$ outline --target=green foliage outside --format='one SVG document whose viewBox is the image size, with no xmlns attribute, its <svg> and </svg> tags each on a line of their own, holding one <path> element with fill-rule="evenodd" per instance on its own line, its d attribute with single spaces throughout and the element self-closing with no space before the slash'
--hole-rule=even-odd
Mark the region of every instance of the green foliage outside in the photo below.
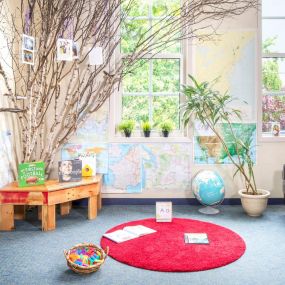
<svg viewBox="0 0 285 285">
<path fill-rule="evenodd" d="M 138 61 L 136 66 L 131 70 L 126 71 L 123 81 L 122 120 L 133 120 L 137 122 L 137 126 L 140 126 L 143 121 L 149 120 L 153 127 L 158 127 L 162 121 L 170 120 L 175 128 L 179 128 L 179 102 L 180 80 L 180 59 L 154 59 L 148 60 L 142 60 Z M 165 1 L 161 0 L 146 1 L 140 0 L 134 0 L 128 15 L 131 19 L 122 28 L 121 52 L 127 54 L 135 49 L 135 44 L 139 41 L 143 41 L 149 33 L 155 33 L 156 40 L 163 34 L 167 33 L 167 29 L 161 30 L 163 16 L 173 12 L 173 16 L 179 15 L 180 11 L 180 0 Z M 163 52 L 172 53 L 180 53 L 180 43 L 178 42 L 169 47 L 163 48 Z M 151 52 L 155 53 L 162 47 L 158 47 Z M 155 93 L 162 93 L 165 95 L 159 96 Z M 123 3 L 122 11 L 126 10 Z M 148 19 L 151 15 L 151 20 Z"/>
<path fill-rule="evenodd" d="M 282 85 L 282 81 L 279 74 L 280 74 L 279 66 L 278 61 L 280 61 L 281 60 L 277 58 L 274 58 L 270 59 L 265 59 L 263 62 L 262 71 L 262 75 L 263 87 L 268 91 L 277 91 L 281 90 Z M 262 49 L 263 53 L 268 53 L 272 52 L 271 49 L 275 45 L 276 37 L 272 37 L 274 38 L 269 38 L 265 40 L 262 44 Z"/>
<path fill-rule="evenodd" d="M 281 130 L 285 130 L 285 119 L 284 115 L 285 103 L 285 96 L 281 95 L 280 96 L 276 95 L 272 96 L 271 95 L 263 96 L 263 110 L 262 114 L 263 118 L 263 123 L 262 128 L 263 132 L 271 132 L 271 128 L 272 122 L 280 122 L 281 126 Z M 283 85 L 280 75 L 280 67 L 279 65 L 283 59 L 277 58 L 271 58 L 269 59 L 263 59 L 262 72 L 262 78 L 263 88 L 267 91 L 282 91 Z M 263 53 L 272 53 L 277 37 L 273 37 L 267 39 L 263 41 L 262 48 Z"/>
</svg>

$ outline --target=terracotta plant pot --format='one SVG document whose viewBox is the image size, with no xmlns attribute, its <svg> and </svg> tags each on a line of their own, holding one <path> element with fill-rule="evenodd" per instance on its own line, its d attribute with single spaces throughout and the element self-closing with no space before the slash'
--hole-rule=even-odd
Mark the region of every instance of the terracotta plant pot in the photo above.
<svg viewBox="0 0 285 285">
<path fill-rule="evenodd" d="M 261 216 L 265 210 L 267 206 L 268 199 L 270 195 L 270 192 L 266 190 L 262 189 L 257 189 L 258 193 L 260 193 L 260 195 L 250 195 L 245 193 L 246 191 L 245 189 L 241 189 L 238 193 L 240 194 L 242 206 L 244 210 L 249 216 L 256 217 Z"/>
</svg>

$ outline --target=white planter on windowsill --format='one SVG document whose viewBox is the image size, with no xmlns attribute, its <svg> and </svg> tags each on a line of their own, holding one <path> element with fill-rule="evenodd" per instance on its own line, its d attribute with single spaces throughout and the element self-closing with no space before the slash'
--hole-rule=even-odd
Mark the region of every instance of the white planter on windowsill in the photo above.
<svg viewBox="0 0 285 285">
<path fill-rule="evenodd" d="M 241 200 L 242 206 L 244 210 L 249 216 L 256 217 L 261 216 L 266 209 L 269 196 L 270 196 L 270 192 L 266 190 L 262 189 L 257 189 L 258 193 L 261 193 L 258 195 L 254 195 L 246 194 L 246 189 L 242 189 L 238 191 L 238 192 L 241 198 Z"/>
</svg>

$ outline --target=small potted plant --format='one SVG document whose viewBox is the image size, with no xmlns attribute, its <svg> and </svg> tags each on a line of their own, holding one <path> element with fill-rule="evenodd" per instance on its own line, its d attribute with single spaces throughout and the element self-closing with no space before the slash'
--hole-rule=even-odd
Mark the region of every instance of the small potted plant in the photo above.
<svg viewBox="0 0 285 285">
<path fill-rule="evenodd" d="M 173 124 L 172 122 L 168 120 L 169 121 L 166 121 L 160 124 L 160 128 L 164 137 L 168 137 L 171 130 L 172 131 L 174 128 Z"/>
<path fill-rule="evenodd" d="M 151 129 L 152 127 L 149 121 L 146 121 L 142 123 L 141 127 L 143 131 L 145 137 L 150 137 Z"/>
<path fill-rule="evenodd" d="M 270 192 L 264 189 L 257 188 L 254 172 L 254 161 L 251 155 L 251 140 L 243 141 L 239 138 L 234 130 L 232 121 L 235 115 L 239 119 L 241 119 L 240 110 L 231 108 L 231 103 L 233 100 L 228 93 L 222 94 L 218 91 L 213 89 L 212 85 L 207 82 L 198 83 L 190 74 L 189 76 L 193 84 L 188 86 L 183 86 L 183 92 L 185 96 L 185 102 L 181 107 L 183 112 L 182 119 L 185 125 L 194 120 L 200 121 L 204 126 L 209 128 L 220 142 L 222 146 L 223 151 L 235 168 L 234 177 L 238 172 L 243 179 L 244 185 L 244 189 L 239 190 L 242 205 L 246 213 L 251 216 L 260 216 L 266 208 L 268 199 Z M 225 122 L 229 127 L 229 135 L 232 143 L 229 145 L 221 133 L 218 125 Z"/>
<path fill-rule="evenodd" d="M 124 133 L 126 137 L 130 137 L 135 125 L 135 122 L 132 120 L 125 120 L 121 122 L 118 126 L 118 130 Z"/>
</svg>

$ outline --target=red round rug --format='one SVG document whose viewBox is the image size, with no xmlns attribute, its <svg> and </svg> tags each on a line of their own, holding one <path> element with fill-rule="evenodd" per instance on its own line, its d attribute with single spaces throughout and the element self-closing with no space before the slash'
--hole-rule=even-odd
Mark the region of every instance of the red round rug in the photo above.
<svg viewBox="0 0 285 285">
<path fill-rule="evenodd" d="M 245 243 L 239 235 L 227 228 L 210 223 L 196 220 L 175 218 L 171 223 L 157 223 L 155 218 L 133 221 L 119 225 L 107 231 L 107 233 L 122 229 L 126 226 L 143 225 L 157 231 L 158 232 L 120 243 L 116 243 L 106 238 L 102 237 L 101 242 L 101 248 L 109 247 L 109 256 L 120 262 L 136 267 L 155 271 L 174 272 L 186 272 L 206 270 L 223 266 L 233 262 L 241 257 L 245 251 L 246 247 Z M 184 233 L 207 233 L 210 244 L 184 244 Z"/>
</svg>

